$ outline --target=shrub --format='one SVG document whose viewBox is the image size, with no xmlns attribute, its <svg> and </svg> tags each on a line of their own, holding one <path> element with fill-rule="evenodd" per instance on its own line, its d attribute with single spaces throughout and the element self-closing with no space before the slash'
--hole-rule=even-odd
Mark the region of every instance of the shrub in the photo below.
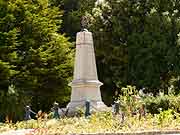
<svg viewBox="0 0 180 135">
<path fill-rule="evenodd" d="M 147 111 L 148 112 L 152 114 L 155 114 L 160 113 L 161 109 L 163 112 L 164 110 L 168 110 L 169 106 L 169 99 L 168 95 L 163 95 L 159 96 L 155 96 L 157 97 L 150 96 L 146 96 L 148 97 L 144 98 L 143 103 L 144 101 Z"/>
<path fill-rule="evenodd" d="M 140 108 L 142 104 L 144 104 L 146 109 L 146 112 L 153 114 L 158 114 L 162 111 L 164 111 L 170 109 L 171 109 L 176 112 L 180 112 L 180 95 L 173 95 L 173 93 L 172 93 L 168 95 L 164 95 L 164 93 L 159 93 L 159 95 L 155 96 L 150 95 L 152 94 L 145 94 L 139 93 L 135 86 L 127 86 L 125 89 L 124 87 L 120 90 L 123 92 L 122 95 L 120 95 L 118 99 L 120 102 L 120 107 L 122 111 L 126 112 L 126 114 L 128 114 L 136 112 Z"/>
<path fill-rule="evenodd" d="M 171 95 L 170 97 L 169 95 L 169 108 L 170 108 L 177 112 L 180 112 L 180 95 L 174 96 L 175 95 Z"/>
</svg>

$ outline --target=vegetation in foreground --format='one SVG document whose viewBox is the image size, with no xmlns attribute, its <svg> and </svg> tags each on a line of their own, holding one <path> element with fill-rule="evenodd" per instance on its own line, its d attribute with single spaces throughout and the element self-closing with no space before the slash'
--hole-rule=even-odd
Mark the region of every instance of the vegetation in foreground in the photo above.
<svg viewBox="0 0 180 135">
<path fill-rule="evenodd" d="M 136 131 L 153 130 L 165 130 L 176 129 L 176 130 L 180 129 L 180 118 L 179 114 L 172 114 L 172 110 L 166 110 L 168 111 L 163 111 L 159 114 L 155 115 L 147 114 L 146 117 L 139 119 L 138 115 L 134 116 L 127 116 L 124 122 L 121 121 L 121 117 L 119 115 L 113 116 L 111 112 L 105 112 L 97 113 L 92 115 L 88 118 L 82 117 L 67 118 L 63 118 L 58 120 L 53 119 L 45 121 L 46 120 L 38 120 L 40 121 L 34 120 L 17 122 L 16 124 L 2 124 L 0 127 L 0 132 L 2 132 L 14 129 L 14 130 L 28 128 L 33 128 L 37 134 L 42 134 L 43 132 L 54 133 L 59 133 L 63 134 L 72 133 L 102 133 L 107 132 L 105 133 L 112 132 L 132 132 Z"/>
<path fill-rule="evenodd" d="M 22 121 L 15 123 L 5 123 L 0 125 L 0 132 L 3 132 L 11 130 L 26 129 L 34 129 L 33 133 L 42 134 L 45 132 L 52 133 L 59 133 L 63 134 L 72 133 L 92 133 L 125 132 L 145 131 L 152 130 L 180 130 L 180 112 L 179 114 L 180 107 L 179 102 L 180 96 L 178 95 L 174 96 L 173 91 L 169 91 L 169 95 L 164 95 L 163 93 L 159 93 L 159 95 L 155 97 L 150 94 L 146 95 L 142 92 L 138 92 L 135 87 L 128 86 L 125 88 L 123 88 L 124 93 L 116 99 L 119 100 L 119 106 L 121 111 L 116 116 L 114 112 L 109 111 L 105 112 L 98 112 L 92 113 L 92 115 L 87 118 L 84 117 L 84 111 L 80 109 L 78 116 L 74 117 L 62 117 L 59 119 L 41 119 L 36 120 Z M 142 105 L 145 106 L 144 111 L 146 112 L 143 116 L 141 113 Z"/>
</svg>

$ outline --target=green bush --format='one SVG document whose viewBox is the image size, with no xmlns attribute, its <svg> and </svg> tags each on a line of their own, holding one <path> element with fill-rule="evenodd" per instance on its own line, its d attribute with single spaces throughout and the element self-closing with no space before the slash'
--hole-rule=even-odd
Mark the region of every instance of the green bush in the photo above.
<svg viewBox="0 0 180 135">
<path fill-rule="evenodd" d="M 174 120 L 173 110 L 169 109 L 169 110 L 159 112 L 161 113 L 159 114 L 158 114 L 156 118 L 157 118 L 158 125 L 164 126 L 168 126 L 166 125 L 170 123 Z"/>
<path fill-rule="evenodd" d="M 125 88 L 123 88 L 120 90 L 124 92 L 119 96 L 120 106 L 122 111 L 126 112 L 126 114 L 137 112 L 137 111 L 141 106 L 143 104 L 145 105 L 146 111 L 147 112 L 153 114 L 158 114 L 162 111 L 166 111 L 166 110 L 170 109 L 178 113 L 180 112 L 180 95 L 175 95 L 172 93 L 168 95 L 166 95 L 163 93 L 159 93 L 159 95 L 155 96 L 150 95 L 152 94 L 146 94 L 142 95 L 138 93 L 138 91 L 135 86 L 128 86 Z"/>
<path fill-rule="evenodd" d="M 175 95 L 171 95 L 170 97 L 169 95 L 169 108 L 170 108 L 177 112 L 180 112 L 180 95 L 174 96 Z"/>
<path fill-rule="evenodd" d="M 143 101 L 145 104 L 147 111 L 148 112 L 152 114 L 156 114 L 161 112 L 160 111 L 168 110 L 169 106 L 169 99 L 168 95 L 159 95 L 161 96 L 152 97 L 154 96 L 149 96 L 145 98 L 144 99 Z"/>
<path fill-rule="evenodd" d="M 150 96 L 145 97 L 143 100 L 144 104 L 145 103 L 147 111 L 148 112 L 152 114 L 156 114 L 162 112 L 160 111 L 164 111 L 170 109 L 174 111 L 179 113 L 180 111 L 180 95 L 162 95 L 164 94 L 157 96 L 156 97 Z"/>
</svg>

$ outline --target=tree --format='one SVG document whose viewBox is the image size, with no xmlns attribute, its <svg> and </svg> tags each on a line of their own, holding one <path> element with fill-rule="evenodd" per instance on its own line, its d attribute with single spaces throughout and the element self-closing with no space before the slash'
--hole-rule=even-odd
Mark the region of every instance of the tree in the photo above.
<svg viewBox="0 0 180 135">
<path fill-rule="evenodd" d="M 51 0 L 51 4 L 56 6 L 60 8 L 59 9 L 63 10 L 64 13 L 62 17 L 62 29 L 60 30 L 62 33 L 66 33 L 71 39 L 70 39 L 72 42 L 75 41 L 76 35 L 76 33 L 80 31 L 81 29 L 80 25 L 81 19 L 81 17 L 87 14 L 92 13 L 92 9 L 94 8 L 96 0 Z"/>
<path fill-rule="evenodd" d="M 0 52 L 0 60 L 11 65 L 7 69 L 9 73 L 11 70 L 16 73 L 12 75 L 6 74 L 8 83 L 7 88 L 12 85 L 17 89 L 17 93 L 24 96 L 28 96 L 31 102 L 24 101 L 24 104 L 32 104 L 35 110 L 41 109 L 48 110 L 50 109 L 50 107 L 55 100 L 64 105 L 69 99 L 70 91 L 68 85 L 72 75 L 72 68 L 73 62 L 72 57 L 73 53 L 71 48 L 71 44 L 68 40 L 63 34 L 59 34 L 58 31 L 61 27 L 62 19 L 61 21 L 62 12 L 57 8 L 51 5 L 48 0 L 1 0 L 0 7 L 0 41 L 1 45 Z"/>
<path fill-rule="evenodd" d="M 167 90 L 169 81 L 174 75 L 177 76 L 179 75 L 179 48 L 177 44 L 178 39 L 179 25 L 179 1 L 165 1 L 159 0 L 155 1 L 143 0 L 132 1 L 128 0 L 106 0 L 101 3 L 94 8 L 92 16 L 94 17 L 94 22 L 91 29 L 95 34 L 95 40 L 97 59 L 99 70 L 100 75 L 100 79 L 105 83 L 104 88 L 107 93 L 113 95 L 118 88 L 128 84 L 135 85 L 139 88 L 146 87 L 148 92 L 158 93 L 157 89 Z M 107 55 L 110 51 L 112 55 Z"/>
</svg>

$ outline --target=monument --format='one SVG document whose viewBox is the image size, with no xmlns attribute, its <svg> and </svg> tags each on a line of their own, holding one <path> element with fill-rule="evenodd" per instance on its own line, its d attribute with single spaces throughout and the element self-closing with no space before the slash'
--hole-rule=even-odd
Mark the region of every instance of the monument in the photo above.
<svg viewBox="0 0 180 135">
<path fill-rule="evenodd" d="M 98 79 L 95 56 L 94 50 L 92 33 L 85 29 L 86 27 L 86 21 L 84 17 L 84 21 L 82 18 L 82 30 L 76 34 L 76 49 L 75 60 L 74 71 L 73 80 L 70 84 L 71 88 L 72 86 L 71 100 L 67 107 L 69 110 L 69 112 L 72 112 L 76 110 L 76 108 L 82 107 L 84 106 L 86 101 L 89 100 L 91 103 L 92 107 L 97 109 L 100 110 L 106 108 L 106 106 L 102 101 L 100 89 L 100 87 L 102 84 Z"/>
</svg>

